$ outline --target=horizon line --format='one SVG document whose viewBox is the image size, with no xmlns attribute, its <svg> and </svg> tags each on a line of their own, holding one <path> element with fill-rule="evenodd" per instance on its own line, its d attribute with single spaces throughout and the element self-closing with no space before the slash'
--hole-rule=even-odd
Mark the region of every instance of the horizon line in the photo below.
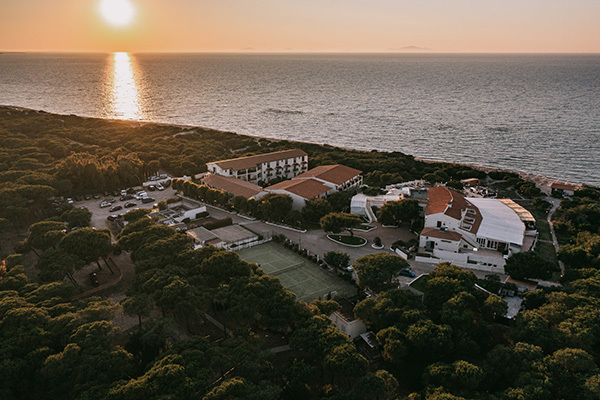
<svg viewBox="0 0 600 400">
<path fill-rule="evenodd" d="M 138 51 L 116 50 L 112 51 L 106 50 L 0 50 L 0 54 L 32 54 L 36 53 L 41 54 L 113 54 L 117 53 L 140 54 L 520 54 L 559 55 L 563 54 L 582 55 L 599 55 L 600 51 L 581 52 L 575 51 L 472 51 L 450 50 L 408 50 L 404 51 L 400 50 L 244 50 L 240 49 L 238 50 L 188 50 L 166 51 L 161 50 L 157 51 Z"/>
</svg>

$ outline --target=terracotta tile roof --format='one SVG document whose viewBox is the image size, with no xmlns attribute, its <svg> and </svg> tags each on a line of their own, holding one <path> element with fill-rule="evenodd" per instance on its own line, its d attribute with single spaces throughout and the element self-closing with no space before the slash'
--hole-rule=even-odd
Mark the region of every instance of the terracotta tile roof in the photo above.
<svg viewBox="0 0 600 400">
<path fill-rule="evenodd" d="M 448 205 L 452 200 L 452 196 L 447 188 L 442 186 L 438 186 L 428 190 L 428 204 L 425 209 L 425 215 L 431 215 L 441 213 L 445 211 Z"/>
<path fill-rule="evenodd" d="M 463 211 L 467 212 L 464 218 L 472 218 L 471 229 L 460 228 L 474 234 L 477 233 L 482 221 L 482 217 L 481 213 L 477 207 L 469 202 L 463 195 L 453 190 L 442 186 L 438 186 L 428 190 L 428 204 L 425 210 L 426 215 L 430 215 L 443 213 L 457 220 L 463 220 Z"/>
<path fill-rule="evenodd" d="M 538 285 L 538 283 L 534 281 L 524 280 L 518 280 L 511 278 L 513 277 L 508 276 L 504 283 L 511 283 L 521 287 L 528 288 L 532 290 L 535 290 Z"/>
<path fill-rule="evenodd" d="M 248 198 L 252 197 L 263 191 L 262 187 L 252 183 L 233 177 L 229 177 L 208 173 L 205 177 L 201 179 L 202 182 L 209 186 L 226 191 L 234 195 L 239 195 Z"/>
<path fill-rule="evenodd" d="M 422 230 L 420 235 L 422 236 L 439 238 L 454 241 L 459 241 L 463 238 L 461 234 L 457 232 L 451 231 L 442 231 L 435 228 L 427 227 Z"/>
<path fill-rule="evenodd" d="M 252 156 L 223 160 L 215 161 L 207 164 L 216 164 L 223 169 L 228 169 L 241 170 L 255 167 L 263 163 L 268 162 L 288 159 L 291 158 L 307 156 L 307 153 L 299 149 L 293 149 L 284 151 L 262 154 Z"/>
<path fill-rule="evenodd" d="M 297 195 L 305 199 L 312 199 L 331 190 L 331 188 L 314 179 L 303 179 L 299 180 L 287 180 L 265 188 L 264 191 L 280 190 L 284 190 Z"/>
<path fill-rule="evenodd" d="M 362 171 L 353 168 L 337 164 L 339 165 L 325 165 L 316 167 L 295 177 L 292 179 L 315 178 L 338 185 L 342 184 L 362 173 Z"/>
<path fill-rule="evenodd" d="M 581 186 L 577 185 L 566 183 L 555 182 L 551 184 L 551 189 L 564 190 L 568 190 L 575 191 L 579 189 L 580 187 Z"/>
</svg>

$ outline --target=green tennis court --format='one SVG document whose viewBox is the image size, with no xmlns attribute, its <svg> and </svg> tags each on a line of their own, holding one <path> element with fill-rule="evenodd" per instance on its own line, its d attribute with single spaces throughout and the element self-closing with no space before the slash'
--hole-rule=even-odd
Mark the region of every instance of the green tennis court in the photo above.
<svg viewBox="0 0 600 400">
<path fill-rule="evenodd" d="M 319 298 L 324 299 L 331 292 L 332 296 L 351 296 L 356 294 L 356 288 L 348 283 L 307 260 L 296 253 L 278 244 L 270 242 L 265 244 L 238 251 L 241 259 L 258 264 L 264 272 L 279 278 L 282 285 L 295 294 L 298 299 L 309 302 Z"/>
</svg>

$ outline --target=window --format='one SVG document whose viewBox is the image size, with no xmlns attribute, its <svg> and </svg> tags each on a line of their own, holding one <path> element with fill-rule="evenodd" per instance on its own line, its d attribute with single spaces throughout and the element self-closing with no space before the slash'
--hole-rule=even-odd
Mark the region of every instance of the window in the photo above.
<svg viewBox="0 0 600 400">
<path fill-rule="evenodd" d="M 441 221 L 437 221 L 437 226 L 438 228 L 442 226 L 442 222 Z"/>
<path fill-rule="evenodd" d="M 497 249 L 498 245 L 498 242 L 496 241 L 491 240 L 487 240 L 487 247 L 491 249 Z"/>
</svg>

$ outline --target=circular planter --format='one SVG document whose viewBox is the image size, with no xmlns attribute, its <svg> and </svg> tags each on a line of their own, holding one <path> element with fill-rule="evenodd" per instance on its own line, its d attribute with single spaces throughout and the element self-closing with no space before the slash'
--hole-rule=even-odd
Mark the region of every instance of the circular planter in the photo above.
<svg viewBox="0 0 600 400">
<path fill-rule="evenodd" d="M 358 242 L 356 244 L 348 243 L 344 243 L 343 241 L 346 237 L 348 240 L 352 237 L 349 235 L 328 234 L 327 237 L 330 240 L 341 245 L 349 247 L 361 247 L 367 244 L 367 239 L 358 236 L 354 236 L 353 239 L 354 240 Z"/>
<path fill-rule="evenodd" d="M 380 250 L 384 248 L 385 246 L 383 245 L 379 246 L 375 246 L 377 245 L 373 244 L 370 246 L 374 249 Z"/>
</svg>

